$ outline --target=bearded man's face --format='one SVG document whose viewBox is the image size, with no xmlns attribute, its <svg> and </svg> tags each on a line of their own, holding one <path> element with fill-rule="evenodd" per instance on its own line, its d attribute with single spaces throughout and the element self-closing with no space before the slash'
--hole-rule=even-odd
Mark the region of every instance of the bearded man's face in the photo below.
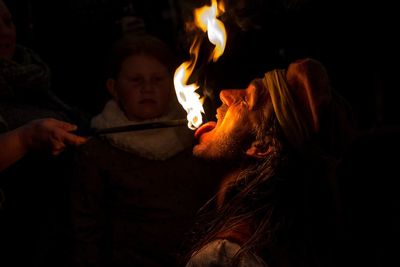
<svg viewBox="0 0 400 267">
<path fill-rule="evenodd" d="M 205 124 L 196 131 L 195 136 L 200 142 L 193 149 L 194 155 L 205 158 L 212 159 L 236 159 L 244 156 L 248 148 L 255 137 L 255 129 L 260 119 L 260 113 L 262 109 L 268 108 L 270 102 L 266 101 L 264 89 L 250 84 L 247 89 L 227 90 L 223 90 L 219 93 L 222 104 L 217 110 L 217 122 L 209 122 Z"/>
</svg>

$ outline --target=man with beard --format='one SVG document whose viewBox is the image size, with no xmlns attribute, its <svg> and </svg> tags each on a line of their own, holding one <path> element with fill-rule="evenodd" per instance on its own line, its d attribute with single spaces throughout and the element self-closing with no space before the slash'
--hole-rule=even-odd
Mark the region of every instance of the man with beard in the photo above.
<svg viewBox="0 0 400 267">
<path fill-rule="evenodd" d="M 348 105 L 332 88 L 326 71 L 321 62 L 308 58 L 293 62 L 285 69 L 277 69 L 267 72 L 263 78 L 254 80 L 245 90 L 223 90 L 219 93 L 222 104 L 217 110 L 217 122 L 208 122 L 196 131 L 195 136 L 200 142 L 192 149 L 196 156 L 214 160 L 221 160 L 224 165 L 235 166 L 223 180 L 216 198 L 203 208 L 192 238 L 186 266 L 333 266 L 338 263 L 337 244 L 338 239 L 336 232 L 339 226 L 338 216 L 340 212 L 336 187 L 335 171 L 353 135 L 352 122 Z"/>
</svg>

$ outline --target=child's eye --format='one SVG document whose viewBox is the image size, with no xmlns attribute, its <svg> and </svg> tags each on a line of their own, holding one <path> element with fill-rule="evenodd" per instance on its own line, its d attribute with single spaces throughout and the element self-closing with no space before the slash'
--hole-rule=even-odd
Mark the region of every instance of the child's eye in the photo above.
<svg viewBox="0 0 400 267">
<path fill-rule="evenodd" d="M 131 77 L 129 80 L 134 83 L 140 83 L 142 79 L 139 77 Z"/>
<path fill-rule="evenodd" d="M 152 78 L 153 82 L 154 82 L 158 83 L 163 81 L 164 79 L 164 77 L 162 76 L 156 76 Z"/>
</svg>

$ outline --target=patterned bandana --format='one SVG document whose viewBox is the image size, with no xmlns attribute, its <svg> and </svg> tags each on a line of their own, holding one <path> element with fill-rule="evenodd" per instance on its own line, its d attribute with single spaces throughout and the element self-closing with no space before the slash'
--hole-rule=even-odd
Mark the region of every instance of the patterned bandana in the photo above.
<svg viewBox="0 0 400 267">
<path fill-rule="evenodd" d="M 263 82 L 264 87 L 268 89 L 276 116 L 286 136 L 291 143 L 296 146 L 301 145 L 310 135 L 310 130 L 306 119 L 299 110 L 286 81 L 285 70 L 274 70 L 266 73 Z"/>
</svg>

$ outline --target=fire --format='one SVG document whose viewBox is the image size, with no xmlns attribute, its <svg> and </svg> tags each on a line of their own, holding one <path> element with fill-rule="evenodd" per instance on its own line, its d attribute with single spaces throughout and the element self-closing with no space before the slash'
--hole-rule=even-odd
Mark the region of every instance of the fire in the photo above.
<svg viewBox="0 0 400 267">
<path fill-rule="evenodd" d="M 181 64 L 175 72 L 174 79 L 174 84 L 177 97 L 179 102 L 187 112 L 188 127 L 191 129 L 197 129 L 202 123 L 202 113 L 204 113 L 203 105 L 204 99 L 195 91 L 200 87 L 195 83 L 188 85 L 188 81 L 197 62 L 201 41 L 200 36 L 196 36 L 190 50 L 191 59 Z M 223 2 L 217 3 L 217 0 L 212 0 L 211 6 L 204 6 L 194 10 L 194 23 L 202 32 L 206 33 L 210 42 L 215 45 L 215 46 L 210 56 L 209 60 L 214 62 L 223 54 L 225 47 L 227 36 L 224 24 L 218 18 L 224 11 Z"/>
</svg>

